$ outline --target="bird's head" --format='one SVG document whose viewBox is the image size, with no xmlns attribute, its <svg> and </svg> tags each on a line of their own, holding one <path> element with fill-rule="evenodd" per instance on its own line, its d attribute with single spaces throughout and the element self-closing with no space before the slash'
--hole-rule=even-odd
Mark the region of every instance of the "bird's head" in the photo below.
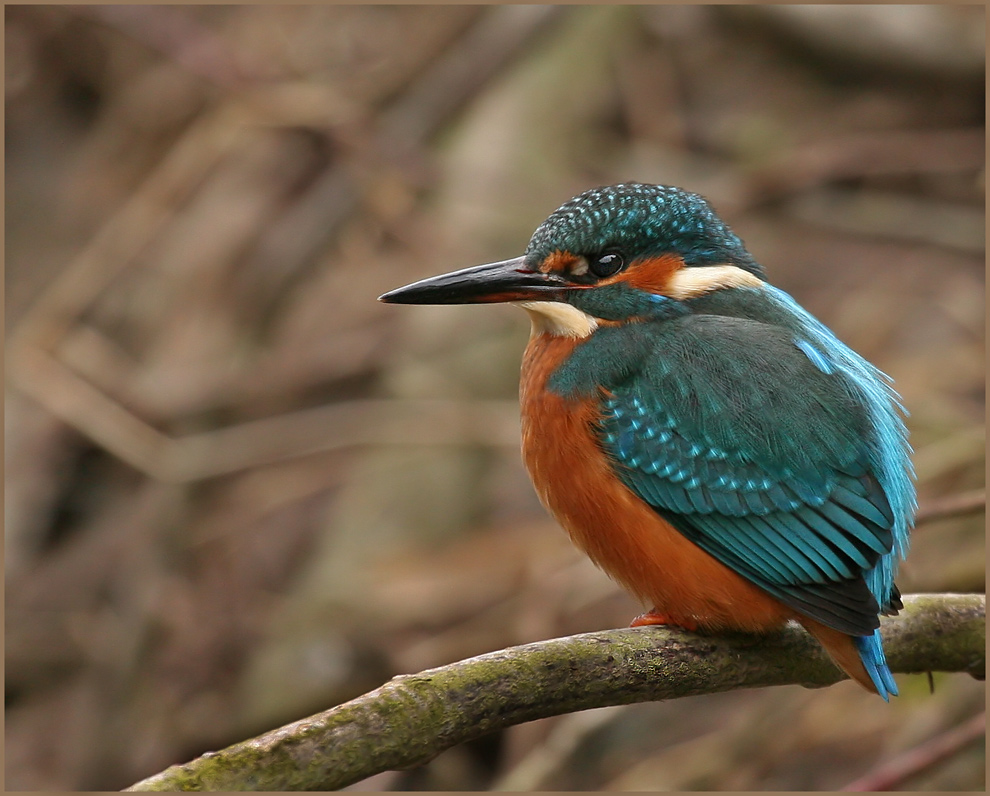
<svg viewBox="0 0 990 796">
<path fill-rule="evenodd" d="M 589 190 L 563 204 L 538 227 L 521 257 L 429 278 L 384 294 L 380 300 L 391 303 L 434 304 L 518 302 L 552 333 L 586 337 L 601 321 L 617 323 L 671 312 L 679 303 L 718 289 L 762 285 L 762 270 L 735 235 L 701 196 L 670 186 L 629 183 Z"/>
</svg>

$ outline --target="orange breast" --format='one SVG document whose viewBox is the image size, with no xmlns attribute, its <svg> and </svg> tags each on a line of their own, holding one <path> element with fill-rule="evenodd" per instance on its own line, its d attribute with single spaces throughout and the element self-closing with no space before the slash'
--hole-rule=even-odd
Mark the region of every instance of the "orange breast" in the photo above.
<svg viewBox="0 0 990 796">
<path fill-rule="evenodd" d="M 592 426 L 599 408 L 596 399 L 568 401 L 546 390 L 546 379 L 579 343 L 576 339 L 539 334 L 531 338 L 524 357 L 521 384 L 522 436 L 523 458 L 541 501 L 567 531 L 574 543 L 608 574 L 651 607 L 674 622 L 714 629 L 770 630 L 797 614 L 740 576 L 681 535 L 619 481 L 594 437 Z"/>
</svg>

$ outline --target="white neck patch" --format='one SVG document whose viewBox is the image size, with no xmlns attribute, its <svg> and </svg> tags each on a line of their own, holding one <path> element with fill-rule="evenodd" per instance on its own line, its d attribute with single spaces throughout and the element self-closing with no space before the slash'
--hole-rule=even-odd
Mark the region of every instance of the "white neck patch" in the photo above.
<svg viewBox="0 0 990 796">
<path fill-rule="evenodd" d="M 581 339 L 589 337 L 599 325 L 596 319 L 571 305 L 553 301 L 514 302 L 529 313 L 532 323 L 532 336 L 544 333 L 554 336 L 561 336 Z"/>
<path fill-rule="evenodd" d="M 762 287 L 765 283 L 750 272 L 733 265 L 726 264 L 711 266 L 689 267 L 682 268 L 673 273 L 667 293 L 670 297 L 681 300 L 697 297 L 720 289 L 744 287 Z"/>
</svg>

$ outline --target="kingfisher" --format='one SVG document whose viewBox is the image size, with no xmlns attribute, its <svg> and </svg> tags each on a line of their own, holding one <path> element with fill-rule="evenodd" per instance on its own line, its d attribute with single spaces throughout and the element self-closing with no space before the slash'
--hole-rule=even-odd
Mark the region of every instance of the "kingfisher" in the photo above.
<svg viewBox="0 0 990 796">
<path fill-rule="evenodd" d="M 380 301 L 406 304 L 515 303 L 531 316 L 531 334 L 522 362 L 520 393 L 523 460 L 540 499 L 578 547 L 648 608 L 631 626 L 668 625 L 695 631 L 769 633 L 794 620 L 802 625 L 849 677 L 887 700 L 898 691 L 882 650 L 879 616 L 896 614 L 903 605 L 893 577 L 907 552 L 916 499 L 904 409 L 887 376 L 845 344 L 785 292 L 773 286 L 742 241 L 701 196 L 673 186 L 626 183 L 586 191 L 563 204 L 537 228 L 522 256 L 428 278 L 383 294 Z"/>
</svg>

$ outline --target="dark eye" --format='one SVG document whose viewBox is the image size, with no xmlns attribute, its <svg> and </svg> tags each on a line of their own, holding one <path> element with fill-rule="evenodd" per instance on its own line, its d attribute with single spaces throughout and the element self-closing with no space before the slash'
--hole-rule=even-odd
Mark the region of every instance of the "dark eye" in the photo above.
<svg viewBox="0 0 990 796">
<path fill-rule="evenodd" d="M 603 278 L 613 275 L 620 271 L 624 264 L 623 258 L 619 253 L 610 252 L 594 256 L 588 258 L 589 265 L 589 269 L 596 277 Z"/>
</svg>

